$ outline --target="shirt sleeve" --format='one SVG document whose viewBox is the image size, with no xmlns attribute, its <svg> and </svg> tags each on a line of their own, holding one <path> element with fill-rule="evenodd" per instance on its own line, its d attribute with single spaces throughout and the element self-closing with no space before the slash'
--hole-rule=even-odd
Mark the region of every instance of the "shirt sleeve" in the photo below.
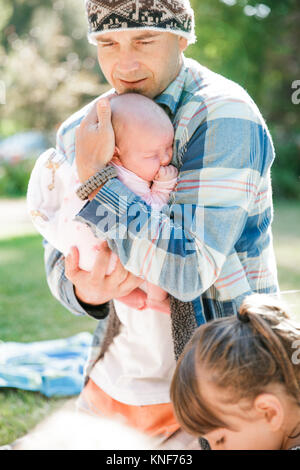
<svg viewBox="0 0 300 470">
<path fill-rule="evenodd" d="M 259 190 L 262 179 L 267 178 L 269 167 L 273 158 L 272 144 L 262 125 L 249 119 L 233 118 L 210 119 L 199 126 L 187 144 L 178 178 L 178 185 L 171 204 L 155 215 L 149 206 L 116 179 L 112 179 L 103 186 L 94 199 L 83 208 L 76 218 L 89 225 L 97 236 L 105 237 L 110 247 L 119 257 L 122 263 L 128 270 L 165 290 L 170 294 L 182 301 L 192 301 L 214 284 L 228 255 L 233 253 L 235 245 L 242 233 L 249 215 L 250 208 Z"/>
</svg>

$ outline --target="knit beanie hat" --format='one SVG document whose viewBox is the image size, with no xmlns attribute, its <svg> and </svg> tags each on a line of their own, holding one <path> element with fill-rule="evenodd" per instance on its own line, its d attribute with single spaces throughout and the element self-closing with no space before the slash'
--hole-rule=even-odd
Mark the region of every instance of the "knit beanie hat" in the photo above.
<svg viewBox="0 0 300 470">
<path fill-rule="evenodd" d="M 190 5 L 189 0 L 85 0 L 89 26 L 88 39 L 93 44 L 97 44 L 95 37 L 110 31 L 122 31 L 136 29 L 153 30 L 173 33 L 184 37 L 188 40 L 188 44 L 194 43 L 196 40 L 194 28 L 194 12 Z"/>
</svg>

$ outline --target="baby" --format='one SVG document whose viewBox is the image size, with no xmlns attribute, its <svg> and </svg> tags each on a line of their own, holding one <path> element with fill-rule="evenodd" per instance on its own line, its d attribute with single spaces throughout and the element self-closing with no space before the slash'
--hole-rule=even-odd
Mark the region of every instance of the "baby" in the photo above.
<svg viewBox="0 0 300 470">
<path fill-rule="evenodd" d="M 282 305 L 271 296 L 255 294 L 245 299 L 238 314 L 211 321 L 199 327 L 186 347 L 177 364 L 171 386 L 171 398 L 178 421 L 186 431 L 201 438 L 202 444 L 206 442 L 205 449 L 220 450 L 279 450 L 300 449 L 300 324 L 289 318 Z"/>
<path fill-rule="evenodd" d="M 169 164 L 172 158 L 174 134 L 172 123 L 165 112 L 153 101 L 141 95 L 130 93 L 111 98 L 112 120 L 116 143 L 115 151 L 111 164 L 116 168 L 119 180 L 154 209 L 159 210 L 167 203 L 170 195 L 176 186 L 178 172 L 176 168 Z M 45 239 L 66 256 L 72 246 L 77 246 L 79 251 L 79 267 L 87 271 L 92 271 L 96 252 L 101 241 L 95 237 L 89 227 L 73 220 L 85 203 L 76 194 L 76 190 L 80 185 L 78 178 L 75 161 L 71 164 L 65 157 L 54 149 L 50 149 L 40 156 L 35 165 L 30 178 L 27 195 L 27 205 L 32 222 Z M 168 294 L 159 287 L 146 282 L 127 296 L 117 299 L 136 309 L 152 308 L 165 313 L 170 313 Z M 109 266 L 106 275 L 111 274 L 115 268 L 118 256 L 112 252 Z"/>
</svg>

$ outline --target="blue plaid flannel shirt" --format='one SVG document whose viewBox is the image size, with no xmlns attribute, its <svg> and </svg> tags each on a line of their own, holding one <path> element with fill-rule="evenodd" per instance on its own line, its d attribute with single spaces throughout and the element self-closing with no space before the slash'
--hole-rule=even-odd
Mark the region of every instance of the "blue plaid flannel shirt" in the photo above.
<svg viewBox="0 0 300 470">
<path fill-rule="evenodd" d="M 235 313 L 244 297 L 254 292 L 263 293 L 276 293 L 278 289 L 276 263 L 273 248 L 271 227 L 273 211 L 270 169 L 275 156 L 272 140 L 264 120 L 254 102 L 242 87 L 192 60 L 184 57 L 184 63 L 178 76 L 155 101 L 164 107 L 172 120 L 175 131 L 174 149 L 172 162 L 179 170 L 178 182 L 167 207 L 161 212 L 153 214 L 150 207 L 117 179 L 112 179 L 105 184 L 93 200 L 85 205 L 76 218 L 90 226 L 95 234 L 106 238 L 110 247 L 119 257 L 123 265 L 134 274 L 158 285 L 180 301 L 192 301 L 198 325 L 211 319 Z M 64 276 L 64 256 L 45 242 L 45 258 L 48 283 L 53 294 L 66 308 L 75 314 L 87 314 L 75 297 L 72 284 Z M 71 163 L 75 157 L 75 129 L 89 110 L 94 101 L 72 116 L 61 125 L 57 137 L 57 148 Z M 100 346 L 103 329 L 98 327 L 94 343 Z"/>
</svg>

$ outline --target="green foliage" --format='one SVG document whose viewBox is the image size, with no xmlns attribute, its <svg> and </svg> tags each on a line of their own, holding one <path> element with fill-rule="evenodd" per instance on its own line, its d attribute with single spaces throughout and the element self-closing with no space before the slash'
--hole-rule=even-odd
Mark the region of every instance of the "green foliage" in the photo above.
<svg viewBox="0 0 300 470">
<path fill-rule="evenodd" d="M 18 197 L 26 195 L 29 178 L 34 164 L 34 160 L 28 159 L 14 164 L 6 163 L 0 163 L 0 197 Z"/>
<path fill-rule="evenodd" d="M 6 11 L 6 26 L 0 31 L 0 79 L 6 84 L 6 104 L 0 107 L 0 138 L 24 129 L 36 129 L 47 131 L 57 128 L 62 121 L 79 108 L 105 91 L 108 87 L 103 83 L 96 58 L 96 48 L 90 45 L 85 37 L 87 30 L 84 9 L 84 2 L 78 1 L 74 7 L 74 0 L 39 1 L 35 0 L 28 1 L 16 0 L 12 2 L 13 8 L 7 8 L 5 0 L 0 0 L 0 7 Z"/>
<path fill-rule="evenodd" d="M 293 141 L 279 142 L 277 146 L 277 153 L 280 157 L 276 159 L 272 169 L 273 191 L 275 197 L 283 198 L 296 199 L 300 200 L 300 169 L 299 146 Z"/>
<path fill-rule="evenodd" d="M 211 69 L 241 84 L 255 101 L 271 129 L 277 156 L 273 169 L 274 193 L 281 196 L 300 198 L 299 180 L 300 170 L 299 142 L 300 128 L 299 112 L 300 106 L 292 103 L 292 82 L 300 80 L 299 59 L 300 30 L 299 25 L 299 0 L 287 0 L 283 1 L 265 0 L 261 4 L 256 0 L 190 0 L 195 11 L 197 43 L 188 48 L 186 55 L 194 58 Z M 0 105 L 0 138 L 25 129 L 53 130 L 72 113 L 107 89 L 107 85 L 97 63 L 96 48 L 86 41 L 87 26 L 83 0 L 13 0 L 9 2 L 0 0 L 0 80 L 4 81 L 7 89 L 6 105 Z"/>
<path fill-rule="evenodd" d="M 187 49 L 187 55 L 196 59 L 204 65 L 242 85 L 258 105 L 271 130 L 276 151 L 276 157 L 272 173 L 275 196 L 300 199 L 300 123 L 299 116 L 300 106 L 292 103 L 292 83 L 300 78 L 299 57 L 300 32 L 299 23 L 299 0 L 276 1 L 264 0 L 262 5 L 254 0 L 190 0 L 195 10 L 196 28 L 198 42 Z M 263 19 L 258 13 L 269 13 Z"/>
</svg>

